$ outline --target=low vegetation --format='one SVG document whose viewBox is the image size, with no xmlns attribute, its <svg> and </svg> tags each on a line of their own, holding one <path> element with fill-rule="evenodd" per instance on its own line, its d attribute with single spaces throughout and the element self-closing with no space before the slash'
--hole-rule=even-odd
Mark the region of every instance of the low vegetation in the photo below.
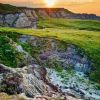
<svg viewBox="0 0 100 100">
<path fill-rule="evenodd" d="M 77 30 L 75 29 L 81 30 L 96 31 L 100 31 L 100 26 L 99 28 L 100 22 L 100 21 L 96 20 L 82 20 L 76 19 L 78 20 L 74 19 L 59 19 L 61 20 L 55 19 L 48 19 L 46 20 L 41 19 L 39 22 L 38 26 L 40 27 L 38 28 L 53 28 L 68 29 L 73 29 Z M 45 24 L 44 22 L 45 21 Z"/>
<path fill-rule="evenodd" d="M 2 14 L 8 13 L 12 13 L 19 12 L 19 9 L 15 6 L 10 5 L 8 4 L 4 4 L 0 3 L 0 13 L 4 13 Z"/>
</svg>

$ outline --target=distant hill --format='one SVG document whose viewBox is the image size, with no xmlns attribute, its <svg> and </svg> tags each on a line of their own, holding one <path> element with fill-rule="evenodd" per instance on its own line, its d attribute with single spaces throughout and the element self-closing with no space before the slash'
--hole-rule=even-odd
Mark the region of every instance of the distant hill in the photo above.
<svg viewBox="0 0 100 100">
<path fill-rule="evenodd" d="M 0 13 L 12 13 L 19 12 L 19 9 L 15 6 L 8 4 L 4 4 L 0 3 Z"/>
<path fill-rule="evenodd" d="M 50 11 L 51 12 L 62 10 L 65 10 L 67 14 L 68 13 L 71 13 L 72 15 L 72 12 L 66 9 L 62 8 L 32 8 L 22 7 L 18 7 L 8 4 L 4 4 L 0 3 L 0 13 L 14 13 L 22 11 L 24 9 L 29 9 L 33 10 L 33 9 L 37 11 L 40 10 L 44 10 L 48 12 Z"/>
</svg>

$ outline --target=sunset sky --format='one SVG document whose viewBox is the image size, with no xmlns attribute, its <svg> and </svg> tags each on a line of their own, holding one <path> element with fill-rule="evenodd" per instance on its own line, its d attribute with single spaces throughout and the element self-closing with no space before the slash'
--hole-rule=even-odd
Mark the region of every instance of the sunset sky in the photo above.
<svg viewBox="0 0 100 100">
<path fill-rule="evenodd" d="M 54 3 L 55 4 L 51 6 L 54 7 L 63 7 L 68 9 L 74 12 L 83 13 L 94 13 L 98 15 L 100 15 L 100 0 L 48 0 L 49 1 L 53 1 Z M 7 3 L 19 6 L 35 7 L 48 7 L 47 3 L 45 2 L 46 0 L 0 0 L 1 3 L 5 3 L 9 4 Z"/>
</svg>

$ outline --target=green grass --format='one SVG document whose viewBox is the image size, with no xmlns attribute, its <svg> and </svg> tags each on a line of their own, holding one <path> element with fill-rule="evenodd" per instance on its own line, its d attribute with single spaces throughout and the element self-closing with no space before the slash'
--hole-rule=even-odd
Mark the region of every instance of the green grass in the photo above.
<svg viewBox="0 0 100 100">
<path fill-rule="evenodd" d="M 46 19 L 48 20 L 43 21 L 45 20 L 40 20 L 39 23 L 38 27 L 39 26 L 41 28 L 57 28 L 72 29 L 84 30 L 95 31 L 100 31 L 100 21 L 96 20 L 92 21 L 94 20 L 82 20 L 76 19 L 78 20 L 74 19 Z"/>
<path fill-rule="evenodd" d="M 9 35 L 9 34 L 13 34 L 12 35 L 16 33 L 25 34 L 36 36 L 43 37 L 50 37 L 60 40 L 65 41 L 67 43 L 73 44 L 79 47 L 83 50 L 85 51 L 85 52 L 91 60 L 92 61 L 92 65 L 95 70 L 96 71 L 94 71 L 90 74 L 90 78 L 93 80 L 98 82 L 99 84 L 100 82 L 100 21 L 96 21 L 80 20 L 58 19 L 50 19 L 46 20 L 40 20 L 38 24 L 39 27 L 41 28 L 46 27 L 43 29 L 22 29 L 6 28 L 0 28 L 0 33 L 3 34 L 5 33 Z"/>
<path fill-rule="evenodd" d="M 4 36 L 0 36 L 0 63 L 5 64 L 9 66 L 11 65 L 11 66 L 15 67 L 17 63 L 16 64 L 15 52 L 14 47 L 13 49 L 11 42 L 10 44 L 10 39 L 9 38 Z"/>
<path fill-rule="evenodd" d="M 12 13 L 19 12 L 19 9 L 15 6 L 10 5 L 8 4 L 4 4 L 0 3 L 0 13 Z"/>
</svg>

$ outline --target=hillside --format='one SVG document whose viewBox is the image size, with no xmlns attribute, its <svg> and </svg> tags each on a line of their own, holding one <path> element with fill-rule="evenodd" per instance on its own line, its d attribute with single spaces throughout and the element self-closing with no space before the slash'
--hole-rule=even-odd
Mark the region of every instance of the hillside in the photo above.
<svg viewBox="0 0 100 100">
<path fill-rule="evenodd" d="M 6 32 L 16 32 L 24 34 L 34 35 L 42 37 L 54 37 L 61 40 L 66 41 L 69 43 L 75 44 L 76 45 L 82 48 L 88 55 L 94 63 L 93 64 L 94 67 L 97 68 L 94 78 L 92 77 L 93 79 L 98 81 L 98 83 L 100 79 L 98 79 L 99 78 L 98 76 L 100 68 L 99 67 L 99 60 L 97 59 L 100 59 L 100 55 L 98 54 L 100 54 L 99 47 L 100 49 L 99 43 L 100 45 L 100 41 L 99 37 L 100 38 L 99 34 L 100 28 L 98 27 L 100 24 L 100 22 L 96 21 L 86 21 L 84 22 L 86 23 L 82 23 L 85 21 L 78 20 L 64 20 L 64 19 L 57 21 L 59 20 L 54 19 L 50 19 L 48 20 L 43 20 L 43 22 L 45 22 L 44 26 L 43 24 L 42 26 L 42 21 L 39 22 L 39 27 L 45 27 L 45 29 L 41 29 L 35 30 L 34 31 L 30 29 L 27 29 L 23 30 L 20 29 L 16 30 L 18 29 L 1 28 L 1 33 Z M 96 25 L 98 26 L 93 26 Z M 96 78 L 97 76 L 97 79 Z"/>
<path fill-rule="evenodd" d="M 14 13 L 19 12 L 19 9 L 16 7 L 9 4 L 4 4 L 0 3 L 0 13 L 4 14 L 9 13 Z"/>
<path fill-rule="evenodd" d="M 70 81 L 77 82 L 75 83 L 79 85 L 79 90 L 82 92 L 86 88 L 89 88 L 87 92 L 81 95 L 84 96 L 90 91 L 93 91 L 87 86 L 95 87 L 99 89 L 100 75 L 100 66 L 99 68 L 100 62 L 99 63 L 100 57 L 100 31 L 99 27 L 100 23 L 99 21 L 91 21 L 85 20 L 87 21 L 77 20 L 71 20 L 60 19 L 59 21 L 56 19 L 50 19 L 48 20 L 40 20 L 38 24 L 38 25 L 41 29 L 24 29 L 4 28 L 0 28 L 0 42 L 1 46 L 0 51 L 0 55 L 1 57 L 0 62 L 5 65 L 11 67 L 15 68 L 18 67 L 23 68 L 23 66 L 27 66 L 31 64 L 32 66 L 35 64 L 41 66 L 43 66 L 55 69 L 63 78 L 64 76 L 64 80 L 65 82 L 66 78 Z M 85 77 L 80 77 L 75 74 L 75 72 L 73 72 L 73 68 L 77 71 L 81 71 L 87 73 L 86 75 L 90 75 L 88 80 L 85 75 Z M 72 54 L 69 59 L 69 55 L 66 55 L 66 48 L 70 48 Z M 74 62 L 81 63 L 81 68 L 79 64 L 77 67 L 73 66 L 76 63 Z M 63 60 L 68 61 L 72 61 L 73 62 L 67 64 L 67 61 L 64 65 Z M 90 99 L 91 98 L 100 98 L 97 96 L 90 97 L 93 95 L 88 95 Z M 62 72 L 63 68 L 67 70 L 67 72 Z M 70 89 L 70 85 L 75 84 L 71 82 L 68 86 Z M 27 51 L 30 55 L 26 56 L 25 55 Z M 81 87 L 81 85 L 79 84 L 83 84 L 80 82 L 84 82 L 83 86 Z M 76 91 L 76 88 L 75 90 L 72 86 L 72 90 Z M 42 21 L 46 23 L 42 25 Z M 62 56 L 59 60 L 58 56 Z M 73 52 L 76 50 L 77 54 Z M 66 59 L 64 55 L 68 56 Z M 81 91 L 81 89 L 82 87 L 84 89 L 82 91 Z M 52 74 L 52 72 L 50 77 L 52 78 Z M 58 75 L 54 77 L 58 78 Z M 90 78 L 93 81 L 89 81 Z M 56 84 L 55 81 L 51 80 Z M 70 47 L 70 45 L 74 45 Z M 53 73 L 56 74 L 54 71 Z M 76 94 L 77 93 L 73 94 L 76 95 Z M 78 96 L 82 97 L 79 95 L 78 95 Z M 91 67 L 91 72 L 90 70 Z M 91 85 L 94 84 L 96 85 Z M 98 100 L 100 99 L 95 99 Z"/>
</svg>

